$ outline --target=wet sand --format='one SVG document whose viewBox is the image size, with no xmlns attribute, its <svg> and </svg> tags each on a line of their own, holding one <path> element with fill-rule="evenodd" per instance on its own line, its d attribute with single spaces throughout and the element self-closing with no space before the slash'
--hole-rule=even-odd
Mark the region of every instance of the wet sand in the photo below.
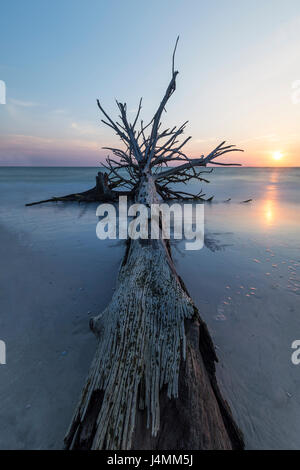
<svg viewBox="0 0 300 470">
<path fill-rule="evenodd" d="M 58 449 L 62 447 L 64 435 L 69 425 L 76 403 L 79 398 L 96 346 L 96 340 L 89 328 L 89 318 L 103 310 L 110 299 L 120 256 L 120 249 L 110 256 L 109 262 L 103 260 L 83 259 L 83 252 L 79 250 L 75 253 L 65 251 L 49 254 L 44 250 L 34 251 L 22 236 L 22 244 L 16 235 L 7 231 L 0 226 L 1 267 L 0 276 L 1 295 L 0 338 L 5 341 L 7 350 L 6 365 L 0 365 L 0 449 Z"/>
</svg>

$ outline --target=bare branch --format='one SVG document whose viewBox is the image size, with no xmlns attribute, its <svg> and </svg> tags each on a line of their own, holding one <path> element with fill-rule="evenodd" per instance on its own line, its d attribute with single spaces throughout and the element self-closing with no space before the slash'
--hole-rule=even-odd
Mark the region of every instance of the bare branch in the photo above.
<svg viewBox="0 0 300 470">
<path fill-rule="evenodd" d="M 150 139 L 145 152 L 145 156 L 146 164 L 145 168 L 149 168 L 151 160 L 154 155 L 156 144 L 158 136 L 158 130 L 162 113 L 168 101 L 172 95 L 176 88 L 176 78 L 179 72 L 174 70 L 174 62 L 175 54 L 179 38 L 178 36 L 175 46 L 173 54 L 172 63 L 172 77 L 165 94 L 154 117 Z"/>
<path fill-rule="evenodd" d="M 134 134 L 133 128 L 129 125 L 127 118 L 127 112 L 126 103 L 117 102 L 117 104 L 121 112 L 121 118 L 128 136 L 130 145 L 133 149 L 135 158 L 138 162 L 142 161 L 143 157 L 139 146 Z"/>
<path fill-rule="evenodd" d="M 142 107 L 142 97 L 140 100 L 138 109 L 136 117 L 134 122 L 132 126 L 133 131 L 134 129 L 136 124 L 139 117 L 140 112 Z"/>
<path fill-rule="evenodd" d="M 172 75 L 174 75 L 174 70 L 175 72 L 174 68 L 175 56 L 178 43 L 179 39 L 179 34 L 178 37 L 177 37 L 173 53 L 172 60 Z"/>
<path fill-rule="evenodd" d="M 234 149 L 232 145 L 224 147 L 225 141 L 218 146 L 206 157 L 201 157 L 197 159 L 189 159 L 189 162 L 170 169 L 156 175 L 155 178 L 157 180 L 165 179 L 175 174 L 183 171 L 187 171 L 196 167 L 205 166 L 210 163 L 216 158 L 226 153 L 235 151 L 244 152 L 240 149 Z M 241 166 L 240 164 L 234 163 L 229 163 L 223 164 L 219 162 L 213 162 L 216 164 L 224 166 Z"/>
<path fill-rule="evenodd" d="M 97 100 L 97 104 L 99 108 L 106 118 L 108 119 L 109 123 L 103 120 L 101 121 L 104 123 L 110 127 L 111 127 L 114 129 L 121 139 L 128 143 L 129 143 L 129 140 L 127 136 L 121 131 L 117 125 L 109 116 L 105 111 L 101 105 L 98 99 Z"/>
</svg>

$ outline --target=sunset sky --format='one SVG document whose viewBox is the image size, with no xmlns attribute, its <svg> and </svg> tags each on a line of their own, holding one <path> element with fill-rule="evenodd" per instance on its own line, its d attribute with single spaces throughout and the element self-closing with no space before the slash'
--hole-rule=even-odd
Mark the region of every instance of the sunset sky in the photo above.
<svg viewBox="0 0 300 470">
<path fill-rule="evenodd" d="M 108 153 L 101 150 L 102 146 L 118 145 L 118 139 L 101 123 L 96 101 L 97 97 L 113 117 L 117 116 L 115 98 L 127 102 L 130 115 L 134 116 L 139 99 L 143 95 L 143 120 L 151 117 L 163 95 L 171 74 L 171 55 L 178 33 L 180 37 L 176 59 L 176 67 L 179 71 L 176 91 L 168 105 L 164 120 L 167 127 L 189 121 L 186 133 L 194 137 L 184 150 L 192 157 L 207 153 L 224 139 L 244 149 L 245 153 L 225 157 L 247 166 L 300 166 L 300 0 L 184 0 L 126 0 L 0 0 L 0 80 L 4 81 L 7 89 L 6 104 L 0 104 L 0 165 L 53 166 L 97 166 Z"/>
</svg>

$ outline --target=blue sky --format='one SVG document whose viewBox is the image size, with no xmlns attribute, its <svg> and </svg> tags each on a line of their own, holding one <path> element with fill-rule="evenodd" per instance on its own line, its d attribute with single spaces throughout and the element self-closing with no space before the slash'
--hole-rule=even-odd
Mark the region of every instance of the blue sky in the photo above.
<svg viewBox="0 0 300 470">
<path fill-rule="evenodd" d="M 143 114 L 145 118 L 152 116 L 170 78 L 172 49 L 178 33 L 180 37 L 176 61 L 179 72 L 177 89 L 168 107 L 164 122 L 173 126 L 189 119 L 188 135 L 194 136 L 187 150 L 192 157 L 207 152 L 223 138 L 244 147 L 246 153 L 238 158 L 244 165 L 273 165 L 272 153 L 280 151 L 284 157 L 279 165 L 300 165 L 300 103 L 292 100 L 292 87 L 300 78 L 300 0 L 214 0 L 210 1 L 180 0 L 143 1 L 126 0 L 0 0 L 0 79 L 5 81 L 7 89 L 7 105 L 0 105 L 0 165 L 98 165 L 105 155 L 100 147 L 118 143 L 116 139 L 101 123 L 96 101 L 98 97 L 112 115 L 116 116 L 115 98 L 126 101 L 132 116 L 142 95 L 144 101 Z"/>
</svg>

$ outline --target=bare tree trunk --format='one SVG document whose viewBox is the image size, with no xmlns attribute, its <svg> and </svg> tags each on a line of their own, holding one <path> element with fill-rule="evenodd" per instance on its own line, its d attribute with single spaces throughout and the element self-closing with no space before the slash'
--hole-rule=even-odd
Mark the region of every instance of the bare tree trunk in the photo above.
<svg viewBox="0 0 300 470">
<path fill-rule="evenodd" d="M 81 398 L 65 440 L 65 447 L 71 449 L 230 449 L 243 447 L 243 439 L 233 420 L 229 409 L 220 394 L 215 377 L 215 351 L 207 329 L 175 269 L 168 244 L 163 240 L 138 240 L 129 240 L 126 253 L 119 274 L 116 290 L 110 303 L 101 315 L 92 320 L 91 327 L 99 337 L 98 348 Z M 137 196 L 137 202 L 149 205 L 158 201 L 154 179 L 150 173 L 144 172 Z"/>
<path fill-rule="evenodd" d="M 221 396 L 215 376 L 216 355 L 210 335 L 183 283 L 177 274 L 172 259 L 169 244 L 163 239 L 155 240 L 149 238 L 130 240 L 119 272 L 116 289 L 110 303 L 101 315 L 91 320 L 91 328 L 99 338 L 97 350 L 81 397 L 65 440 L 65 448 L 70 449 L 230 449 L 243 448 L 243 438 L 232 417 L 228 406 Z M 187 137 L 182 143 L 178 140 L 184 132 L 187 122 L 178 127 L 161 129 L 161 118 L 168 102 L 176 88 L 176 78 L 178 73 L 173 66 L 178 37 L 172 57 L 172 76 L 165 93 L 151 121 L 145 125 L 142 119 L 138 124 L 142 103 L 141 99 L 133 124 L 129 121 L 126 103 L 118 102 L 119 120 L 114 122 L 97 99 L 97 104 L 104 118 L 102 122 L 113 130 L 122 142 L 122 148 L 106 148 L 113 156 L 107 156 L 105 167 L 108 171 L 108 176 L 98 173 L 95 187 L 82 193 L 69 195 L 29 204 L 53 201 L 116 201 L 119 195 L 128 195 L 138 202 L 149 206 L 158 202 L 158 194 L 163 200 L 178 199 L 205 199 L 202 190 L 196 195 L 173 188 L 174 184 L 187 182 L 193 178 L 200 182 L 208 182 L 203 177 L 203 168 L 212 163 L 224 166 L 236 164 L 215 161 L 219 157 L 231 152 L 241 152 L 233 145 L 226 145 L 225 140 L 206 156 L 192 158 L 183 153 L 183 147 L 192 137 Z M 170 163 L 180 164 L 171 168 Z"/>
</svg>

